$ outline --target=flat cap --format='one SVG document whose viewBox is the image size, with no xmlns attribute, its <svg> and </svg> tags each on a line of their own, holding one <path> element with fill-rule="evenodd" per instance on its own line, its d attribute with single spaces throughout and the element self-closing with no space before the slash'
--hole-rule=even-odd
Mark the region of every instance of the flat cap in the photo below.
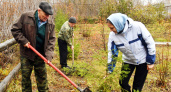
<svg viewBox="0 0 171 92">
<path fill-rule="evenodd" d="M 53 15 L 53 10 L 51 6 L 48 2 L 42 2 L 39 4 L 39 8 L 43 10 L 46 14 L 51 15 Z"/>
</svg>

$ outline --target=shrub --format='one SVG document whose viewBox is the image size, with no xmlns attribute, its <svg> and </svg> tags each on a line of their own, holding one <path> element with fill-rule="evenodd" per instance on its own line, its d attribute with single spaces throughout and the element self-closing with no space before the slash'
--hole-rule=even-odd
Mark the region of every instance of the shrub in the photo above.
<svg viewBox="0 0 171 92">
<path fill-rule="evenodd" d="M 68 20 L 68 15 L 64 13 L 60 8 L 57 12 L 57 13 L 55 17 L 55 29 L 58 33 L 60 30 L 60 29 L 64 22 Z"/>
<path fill-rule="evenodd" d="M 75 44 L 74 47 L 74 59 L 77 60 L 78 58 L 78 57 L 80 50 L 80 44 Z M 68 45 L 68 54 L 67 58 L 68 60 L 72 60 L 72 51 L 70 47 Z"/>
<path fill-rule="evenodd" d="M 162 3 L 158 3 L 160 4 L 154 5 L 150 4 L 146 6 L 138 5 L 140 6 L 135 6 L 134 9 L 132 9 L 128 15 L 130 17 L 137 21 L 139 21 L 145 24 L 150 24 L 154 23 L 158 21 L 160 21 L 164 19 L 164 14 L 165 16 L 166 12 L 164 8 L 164 4 Z"/>
<path fill-rule="evenodd" d="M 107 18 L 109 15 L 115 12 L 116 12 L 116 7 L 113 5 L 116 5 L 116 0 L 104 0 L 106 1 L 102 2 L 102 4 L 99 10 L 99 16 Z"/>
<path fill-rule="evenodd" d="M 133 1 L 131 0 L 118 0 L 120 1 L 116 3 L 116 8 L 118 13 L 119 12 L 126 14 L 129 14 L 131 12 L 129 11 L 133 9 Z"/>
<path fill-rule="evenodd" d="M 119 12 L 127 15 L 131 18 L 132 18 L 137 21 L 139 21 L 145 24 L 150 24 L 158 21 L 162 21 L 163 20 L 165 15 L 166 15 L 166 11 L 164 7 L 164 4 L 162 2 L 154 5 L 150 4 L 149 4 L 145 6 L 144 5 L 140 3 L 141 4 L 134 4 L 133 0 L 105 0 L 105 1 L 101 6 L 99 10 L 99 16 L 106 18 L 110 15 L 110 14 Z"/>
</svg>

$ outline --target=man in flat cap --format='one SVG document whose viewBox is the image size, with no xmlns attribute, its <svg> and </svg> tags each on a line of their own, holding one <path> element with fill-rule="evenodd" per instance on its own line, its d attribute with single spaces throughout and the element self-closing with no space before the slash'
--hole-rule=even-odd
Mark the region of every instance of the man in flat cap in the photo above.
<svg viewBox="0 0 171 92">
<path fill-rule="evenodd" d="M 73 51 L 74 47 L 71 42 L 71 38 L 73 37 L 73 27 L 75 26 L 76 22 L 76 21 L 75 17 L 70 17 L 68 21 L 65 22 L 62 26 L 58 35 L 58 42 L 60 57 L 60 62 L 61 68 L 65 68 L 63 67 L 67 68 L 71 68 L 67 65 L 67 52 L 68 54 L 67 46 L 71 46 L 70 47 Z"/>
<path fill-rule="evenodd" d="M 22 91 L 25 92 L 31 92 L 32 90 L 31 81 L 30 77 L 33 69 L 36 77 L 36 79 L 38 90 L 40 92 L 48 92 L 47 77 L 47 73 L 44 61 L 30 49 L 29 48 L 28 44 L 31 44 L 33 47 L 50 61 L 52 60 L 54 52 L 54 48 L 56 40 L 55 35 L 54 29 L 55 27 L 51 18 L 50 19 L 50 15 L 53 15 L 53 11 L 52 8 L 49 3 L 45 2 L 41 2 L 38 9 L 36 11 L 23 13 L 20 17 L 18 21 L 14 24 L 13 25 L 11 30 L 12 34 L 15 39 L 20 45 L 21 64 L 22 76 Z"/>
</svg>

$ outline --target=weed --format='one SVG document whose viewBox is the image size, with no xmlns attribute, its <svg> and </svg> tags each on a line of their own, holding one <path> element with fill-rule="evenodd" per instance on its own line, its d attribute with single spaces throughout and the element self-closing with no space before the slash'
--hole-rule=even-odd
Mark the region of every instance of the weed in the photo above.
<svg viewBox="0 0 171 92">
<path fill-rule="evenodd" d="M 84 62 L 79 62 L 81 63 L 77 62 L 70 68 L 72 69 L 65 68 L 64 70 L 66 73 L 67 74 L 75 76 L 78 76 L 83 77 L 87 75 L 91 67 L 90 67 L 88 63 Z"/>
</svg>

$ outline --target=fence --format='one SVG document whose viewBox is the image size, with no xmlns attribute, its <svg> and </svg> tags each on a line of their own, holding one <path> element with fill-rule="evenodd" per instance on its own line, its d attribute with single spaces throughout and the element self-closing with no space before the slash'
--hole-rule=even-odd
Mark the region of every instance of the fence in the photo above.
<svg viewBox="0 0 171 92">
<path fill-rule="evenodd" d="M 7 86 L 14 76 L 18 71 L 19 70 L 21 66 L 20 63 L 9 73 L 9 74 L 4 80 L 0 82 L 0 92 L 3 92 L 7 87 Z M 7 49 L 13 45 L 17 43 L 16 42 L 14 38 L 9 40 L 8 40 L 3 43 L 0 43 L 0 52 L 1 52 Z"/>
</svg>

